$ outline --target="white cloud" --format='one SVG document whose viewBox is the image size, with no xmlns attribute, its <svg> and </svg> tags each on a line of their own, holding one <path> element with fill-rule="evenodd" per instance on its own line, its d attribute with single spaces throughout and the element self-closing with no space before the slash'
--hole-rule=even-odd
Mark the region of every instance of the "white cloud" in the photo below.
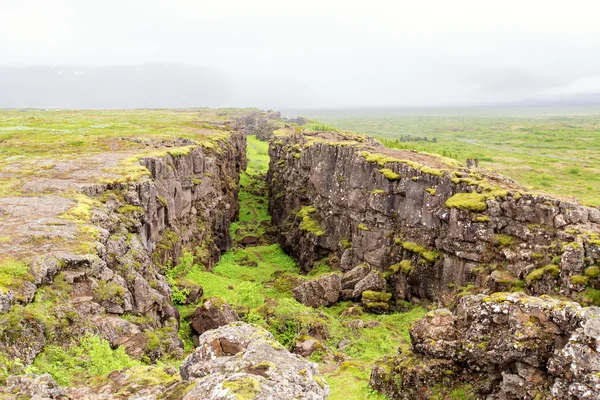
<svg viewBox="0 0 600 400">
<path fill-rule="evenodd" d="M 600 70 L 600 6 L 596 1 L 508 0 L 497 2 L 467 0 L 457 1 L 307 0 L 294 2 L 261 0 L 206 0 L 200 1 L 116 0 L 92 1 L 70 0 L 3 0 L 0 4 L 0 65 L 101 65 L 157 63 L 178 63 L 202 65 L 223 70 L 235 81 L 239 105 L 278 106 L 316 106 L 417 105 L 517 100 L 563 91 L 583 91 L 586 84 L 574 84 Z"/>
</svg>

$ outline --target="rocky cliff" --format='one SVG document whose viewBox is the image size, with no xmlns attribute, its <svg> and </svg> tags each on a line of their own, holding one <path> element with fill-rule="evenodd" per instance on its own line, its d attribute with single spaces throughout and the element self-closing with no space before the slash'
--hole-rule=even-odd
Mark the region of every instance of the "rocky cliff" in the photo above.
<svg viewBox="0 0 600 400">
<path fill-rule="evenodd" d="M 354 271 L 340 285 L 341 297 L 361 298 L 354 288 L 372 269 L 386 279 L 395 299 L 427 298 L 441 300 L 474 291 L 526 291 L 532 294 L 552 293 L 566 295 L 588 301 L 600 286 L 596 279 L 600 257 L 600 210 L 549 196 L 526 192 L 515 183 L 494 173 L 480 169 L 465 169 L 453 161 L 438 156 L 384 148 L 375 141 L 361 135 L 337 132 L 321 133 L 302 133 L 291 128 L 277 131 L 270 148 L 269 191 L 269 209 L 274 224 L 279 228 L 281 245 L 299 261 L 304 271 L 309 271 L 317 260 L 326 258 L 344 274 Z"/>
<path fill-rule="evenodd" d="M 12 247 L 5 250 L 17 264 L 17 257 L 24 256 L 24 272 L 5 282 L 0 293 L 0 360 L 8 373 L 18 372 L 22 366 L 30 364 L 47 343 L 67 345 L 87 333 L 97 334 L 107 339 L 113 347 L 122 345 L 130 355 L 153 360 L 165 354 L 181 355 L 183 346 L 178 338 L 179 314 L 172 301 L 172 288 L 165 274 L 185 249 L 190 251 L 197 261 L 210 268 L 232 244 L 229 227 L 239 210 L 237 194 L 240 170 L 245 169 L 245 136 L 238 132 L 227 132 L 227 127 L 213 131 L 203 143 L 183 139 L 169 140 L 126 138 L 121 140 L 144 149 L 137 154 L 131 151 L 117 155 L 118 165 L 130 165 L 135 174 L 122 177 L 113 175 L 114 165 L 106 161 L 98 167 L 89 159 L 80 162 L 90 170 L 98 169 L 98 176 L 81 184 L 70 175 L 66 191 L 64 181 L 52 180 L 44 195 L 0 198 L 0 212 L 8 222 L 1 228 L 12 229 Z M 32 236 L 39 231 L 45 232 L 43 236 Z M 47 211 L 43 204 L 53 205 Z"/>
</svg>

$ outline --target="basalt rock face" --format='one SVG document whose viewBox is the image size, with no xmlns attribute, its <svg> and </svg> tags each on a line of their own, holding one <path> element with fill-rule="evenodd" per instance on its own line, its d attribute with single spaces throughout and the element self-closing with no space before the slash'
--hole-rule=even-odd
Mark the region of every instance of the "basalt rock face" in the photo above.
<svg viewBox="0 0 600 400">
<path fill-rule="evenodd" d="M 466 170 L 443 158 L 406 151 L 387 149 L 376 142 L 360 135 L 341 133 L 299 134 L 291 130 L 279 130 L 270 145 L 269 208 L 273 223 L 279 228 L 279 240 L 283 248 L 297 259 L 304 271 L 309 271 L 316 260 L 327 257 L 345 273 L 362 264 L 388 275 L 388 283 L 396 299 L 427 298 L 438 299 L 472 285 L 484 291 L 509 290 L 524 287 L 531 294 L 556 293 L 575 297 L 586 286 L 600 286 L 586 277 L 586 269 L 600 261 L 600 210 L 541 195 L 522 193 L 514 182 L 485 170 Z"/>
<path fill-rule="evenodd" d="M 426 399 L 435 394 L 452 395 L 463 394 L 464 398 L 509 399 L 596 399 L 600 397 L 600 307 L 584 308 L 574 302 L 561 301 L 547 297 L 540 298 L 519 294 L 498 293 L 491 296 L 471 295 L 461 299 L 454 313 L 444 309 L 433 311 L 410 328 L 412 352 L 407 349 L 394 356 L 389 356 L 378 362 L 372 372 L 370 385 L 393 399 Z"/>
<path fill-rule="evenodd" d="M 148 176 L 129 182 L 87 185 L 80 191 L 89 197 L 85 211 L 89 216 L 89 222 L 80 225 L 93 234 L 95 242 L 78 253 L 58 251 L 35 257 L 29 262 L 29 274 L 21 286 L 0 297 L 0 318 L 3 328 L 0 332 L 0 355 L 10 360 L 18 358 L 25 365 L 30 364 L 47 343 L 66 344 L 87 333 L 97 334 L 107 339 L 112 346 L 122 345 L 134 357 L 145 355 L 153 360 L 167 353 L 181 355 L 183 346 L 178 338 L 179 314 L 171 301 L 172 290 L 161 268 L 176 261 L 184 249 L 190 250 L 203 264 L 210 268 L 232 244 L 228 225 L 238 214 L 237 184 L 241 170 L 245 168 L 245 135 L 233 132 L 209 147 L 198 145 L 187 147 L 185 151 L 143 158 L 139 162 L 149 170 Z M 148 347 L 149 341 L 158 338 L 161 345 Z"/>
</svg>

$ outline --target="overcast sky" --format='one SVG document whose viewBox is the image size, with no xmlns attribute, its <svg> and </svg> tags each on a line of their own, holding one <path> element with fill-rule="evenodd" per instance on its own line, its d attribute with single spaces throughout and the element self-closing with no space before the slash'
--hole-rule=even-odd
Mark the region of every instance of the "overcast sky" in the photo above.
<svg viewBox="0 0 600 400">
<path fill-rule="evenodd" d="M 560 95 L 600 92 L 600 5 L 599 1 L 507 0 L 498 1 L 472 0 L 369 1 L 337 0 L 268 1 L 264 0 L 88 0 L 0 0 L 0 66 L 59 65 L 91 66 L 104 65 L 136 65 L 152 63 L 179 63 L 213 68 L 221 71 L 232 87 L 231 106 L 298 107 L 398 106 L 452 105 L 554 98 Z"/>
</svg>

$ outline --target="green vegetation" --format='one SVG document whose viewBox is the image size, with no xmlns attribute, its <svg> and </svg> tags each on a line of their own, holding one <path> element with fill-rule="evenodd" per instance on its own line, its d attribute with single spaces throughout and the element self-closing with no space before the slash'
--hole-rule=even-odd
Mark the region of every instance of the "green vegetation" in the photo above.
<svg viewBox="0 0 600 400">
<path fill-rule="evenodd" d="M 233 380 L 225 380 L 223 383 L 223 388 L 229 390 L 229 392 L 235 396 L 237 400 L 253 400 L 261 391 L 260 383 L 256 379 L 249 377 L 245 378 L 241 378 Z"/>
<path fill-rule="evenodd" d="M 29 267 L 25 262 L 9 258 L 0 260 L 0 293 L 4 293 L 12 287 L 17 287 L 21 285 L 24 280 L 29 280 L 33 279 L 29 272 Z"/>
<path fill-rule="evenodd" d="M 464 163 L 467 158 L 478 158 L 481 167 L 496 170 L 535 190 L 542 190 L 561 196 L 573 196 L 590 205 L 600 206 L 600 192 L 596 189 L 600 185 L 600 114 L 597 109 L 586 107 L 570 107 L 572 108 L 507 109 L 423 110 L 417 113 L 395 110 L 377 112 L 354 110 L 350 113 L 339 111 L 317 111 L 318 119 L 341 128 L 372 135 L 381 139 L 387 147 L 433 153 Z"/>
<path fill-rule="evenodd" d="M 87 383 L 89 379 L 105 375 L 115 370 L 120 370 L 127 367 L 133 367 L 141 363 L 131 359 L 125 352 L 123 346 L 113 350 L 107 341 L 92 335 L 87 335 L 77 344 L 65 348 L 54 345 L 47 345 L 44 350 L 27 369 L 27 373 L 37 373 L 46 372 L 51 374 L 59 385 L 73 385 Z"/>
<path fill-rule="evenodd" d="M 526 284 L 530 285 L 535 282 L 541 280 L 545 275 L 549 275 L 555 279 L 560 275 L 560 270 L 558 266 L 552 264 L 547 266 L 537 269 L 531 272 L 526 278 Z"/>
<path fill-rule="evenodd" d="M 420 255 L 422 258 L 428 262 L 433 262 L 439 257 L 439 253 L 436 251 L 429 251 L 424 247 L 412 242 L 400 242 L 396 244 L 401 244 L 402 247 L 407 250 Z"/>
<path fill-rule="evenodd" d="M 475 212 L 481 212 L 487 210 L 487 199 L 486 195 L 475 192 L 469 193 L 457 193 L 451 197 L 446 201 L 445 205 L 450 208 L 456 208 L 462 210 L 467 210 Z"/>
<path fill-rule="evenodd" d="M 501 247 L 508 247 L 512 245 L 514 243 L 515 239 L 514 237 L 507 235 L 500 234 L 496 234 L 495 236 L 494 234 L 494 239 L 495 243 L 499 245 Z"/>
<path fill-rule="evenodd" d="M 399 180 L 401 177 L 401 175 L 396 173 L 390 169 L 388 168 L 382 168 L 384 169 L 379 169 L 379 172 L 383 174 L 388 180 L 392 181 Z"/>
</svg>

